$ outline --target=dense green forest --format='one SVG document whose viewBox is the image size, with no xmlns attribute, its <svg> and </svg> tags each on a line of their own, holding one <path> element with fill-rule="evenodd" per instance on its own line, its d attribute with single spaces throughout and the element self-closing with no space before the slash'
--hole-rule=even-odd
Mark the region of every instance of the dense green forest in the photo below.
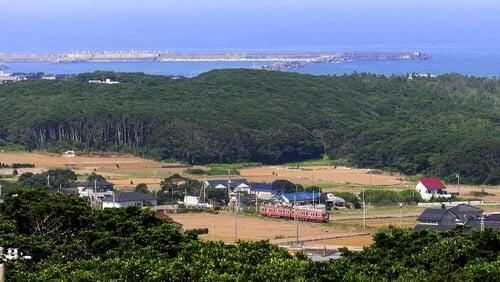
<svg viewBox="0 0 500 282">
<path fill-rule="evenodd" d="M 487 229 L 483 232 L 458 229 L 445 233 L 423 231 L 418 234 L 409 229 L 389 228 L 378 232 L 374 237 L 374 244 L 360 252 L 342 250 L 343 258 L 328 262 L 313 262 L 302 253 L 291 255 L 285 250 L 265 242 L 239 242 L 234 245 L 198 240 L 195 231 L 183 231 L 174 223 L 156 218 L 150 210 L 131 207 L 124 209 L 91 209 L 84 200 L 60 193 L 48 194 L 44 191 L 24 188 L 9 192 L 0 205 L 0 246 L 19 249 L 23 254 L 32 256 L 32 260 L 16 260 L 6 262 L 6 281 L 484 281 L 497 281 L 500 276 L 500 232 Z"/>
<path fill-rule="evenodd" d="M 390 77 L 367 74 L 356 74 L 340 76 L 320 76 L 252 70 L 220 70 L 208 72 L 195 78 L 173 80 L 166 77 L 119 73 L 96 73 L 80 75 L 67 81 L 44 81 L 22 82 L 0 86 L 0 144 L 21 145 L 28 149 L 125 151 L 162 159 L 176 159 L 190 163 L 216 163 L 251 161 L 271 164 L 326 157 L 347 159 L 360 166 L 400 171 L 406 174 L 434 174 L 451 181 L 456 173 L 460 173 L 464 182 L 496 184 L 500 182 L 500 103 L 500 80 L 492 78 L 478 78 L 452 74 L 431 78 L 415 77 L 411 80 L 401 76 Z M 103 77 L 120 80 L 120 85 L 98 85 L 86 83 L 90 79 Z"/>
</svg>

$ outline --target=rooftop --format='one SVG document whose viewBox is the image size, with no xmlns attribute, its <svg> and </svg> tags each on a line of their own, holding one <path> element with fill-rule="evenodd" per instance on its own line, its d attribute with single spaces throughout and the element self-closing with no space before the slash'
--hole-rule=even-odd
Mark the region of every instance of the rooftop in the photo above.
<svg viewBox="0 0 500 282">
<path fill-rule="evenodd" d="M 442 183 L 440 179 L 435 177 L 423 177 L 418 180 L 429 190 L 433 190 L 446 189 L 446 186 Z"/>
<path fill-rule="evenodd" d="M 243 184 L 244 185 L 248 187 L 250 187 L 250 186 L 249 182 L 245 179 L 215 179 L 211 180 L 207 180 L 207 182 L 211 187 L 216 188 L 227 188 L 228 182 L 229 182 L 230 187 L 233 188 L 238 187 Z"/>
<path fill-rule="evenodd" d="M 284 193 L 283 196 L 285 198 L 289 201 L 293 201 L 297 200 L 298 201 L 302 201 L 311 200 L 319 198 L 319 193 L 307 192 L 299 192 L 297 193 Z"/>
<path fill-rule="evenodd" d="M 437 222 L 441 220 L 447 213 L 451 212 L 447 209 L 433 208 L 428 208 L 423 211 L 417 219 L 419 221 L 428 221 Z"/>
</svg>

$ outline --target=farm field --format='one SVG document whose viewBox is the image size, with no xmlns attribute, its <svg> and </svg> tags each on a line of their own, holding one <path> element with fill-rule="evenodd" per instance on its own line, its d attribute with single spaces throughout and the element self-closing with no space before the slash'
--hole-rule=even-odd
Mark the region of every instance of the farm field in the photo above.
<svg viewBox="0 0 500 282">
<path fill-rule="evenodd" d="M 306 240 L 303 245 L 310 246 L 344 247 L 357 248 L 370 245 L 372 241 L 372 236 L 378 229 L 392 225 L 411 228 L 415 226 L 417 217 L 425 209 L 416 206 L 404 207 L 401 219 L 399 207 L 379 207 L 367 209 L 366 230 L 363 226 L 363 209 L 349 209 L 332 211 L 329 224 L 299 222 L 299 240 Z M 295 222 L 290 220 L 265 218 L 246 215 L 238 215 L 238 238 L 245 240 L 269 240 L 274 243 L 280 243 L 286 241 L 293 241 L 296 235 Z M 213 214 L 205 213 L 186 213 L 182 214 L 168 214 L 173 220 L 182 224 L 184 229 L 208 228 L 210 233 L 200 237 L 207 240 L 220 240 L 230 243 L 234 242 L 235 236 L 235 215 L 230 213 Z M 500 205 L 479 207 L 487 213 L 500 211 Z"/>
<path fill-rule="evenodd" d="M 203 179 L 216 178 L 225 178 L 226 176 L 210 177 L 185 174 L 186 170 L 191 167 L 176 163 L 168 163 L 127 155 L 79 155 L 70 159 L 56 154 L 19 152 L 0 152 L 0 163 L 35 163 L 35 168 L 18 169 L 19 174 L 27 171 L 38 172 L 52 168 L 70 168 L 83 177 L 93 172 L 103 175 L 119 189 L 129 189 L 140 183 L 146 183 L 151 190 L 158 190 L 161 180 L 175 173 L 183 174 L 191 178 Z M 363 209 L 345 209 L 333 210 L 330 215 L 331 223 L 325 224 L 299 222 L 299 237 L 310 240 L 303 243 L 307 246 L 321 246 L 336 247 L 347 246 L 355 249 L 372 244 L 371 235 L 380 228 L 391 225 L 413 227 L 416 223 L 416 218 L 425 209 L 412 205 L 403 207 L 401 222 L 399 205 L 380 207 L 369 205 L 366 215 L 366 230 L 363 226 Z M 362 188 L 393 189 L 412 189 L 414 184 L 396 174 L 369 174 L 369 170 L 330 166 L 313 166 L 309 165 L 301 167 L 293 166 L 263 166 L 245 167 L 240 169 L 240 176 L 232 176 L 232 178 L 246 178 L 252 182 L 264 181 L 271 182 L 277 179 L 284 179 L 305 185 L 316 185 L 321 187 L 324 192 L 360 192 Z M 238 238 L 245 240 L 269 240 L 274 243 L 293 240 L 295 236 L 295 222 L 244 215 L 240 215 L 238 221 Z M 171 214 L 172 218 L 183 225 L 185 229 L 202 228 L 209 228 L 209 234 L 200 237 L 207 240 L 221 240 L 227 242 L 234 242 L 235 234 L 235 218 L 233 214 L 186 213 L 188 214 Z M 473 192 L 483 191 L 489 194 L 479 198 L 489 202 L 500 203 L 500 188 L 488 186 L 448 185 L 448 191 L 458 193 L 464 197 L 473 197 Z M 487 212 L 500 212 L 500 205 L 492 206 L 480 206 Z M 12 170 L 0 168 L 0 174 L 10 174 Z M 205 165 L 195 168 L 208 169 Z"/>
<path fill-rule="evenodd" d="M 127 188 L 134 187 L 139 183 L 146 183 L 151 190 L 158 190 L 161 180 L 175 173 L 183 174 L 188 177 L 197 179 L 224 178 L 228 176 L 202 176 L 185 174 L 186 170 L 193 167 L 174 162 L 161 162 L 129 155 L 81 155 L 71 158 L 64 157 L 58 154 L 52 154 L 44 152 L 0 152 L 0 162 L 7 163 L 30 163 L 35 164 L 36 168 L 28 168 L 18 169 L 18 173 L 31 172 L 39 173 L 50 168 L 61 168 L 68 167 L 74 169 L 77 174 L 84 175 L 94 172 L 103 175 L 118 188 Z M 307 162 L 305 166 L 289 166 L 285 165 L 248 167 L 240 169 L 240 176 L 230 176 L 234 178 L 245 178 L 252 182 L 271 182 L 278 179 L 284 179 L 305 185 L 316 185 L 322 188 L 324 192 L 334 192 L 339 191 L 360 192 L 362 188 L 375 187 L 386 189 L 414 189 L 414 183 L 397 174 L 370 174 L 368 169 L 361 169 L 321 165 L 314 166 Z M 500 202 L 500 187 L 464 185 L 448 185 L 449 191 L 455 193 L 460 190 L 460 195 L 472 197 L 470 192 L 483 190 L 491 194 L 481 198 L 491 202 Z M 12 174 L 12 169 L 0 169 L 0 174 Z M 205 166 L 197 166 L 193 168 L 209 169 Z M 228 168 L 235 165 L 227 165 Z"/>
<path fill-rule="evenodd" d="M 238 215 L 238 239 L 245 240 L 259 240 L 282 241 L 295 240 L 296 232 L 296 226 L 294 221 L 277 219 L 261 218 L 253 216 L 243 215 Z M 170 214 L 169 216 L 175 221 L 182 224 L 184 229 L 205 228 L 209 228 L 209 233 L 200 237 L 207 240 L 220 240 L 230 243 L 234 242 L 235 238 L 235 218 L 234 214 L 223 214 L 195 213 L 188 213 L 184 214 Z M 357 234 L 366 233 L 360 228 L 356 226 L 351 227 L 339 226 L 327 224 L 299 222 L 299 238 L 316 238 L 342 236 L 352 236 Z M 346 246 L 363 246 L 371 244 L 371 237 L 366 235 L 327 240 L 332 244 L 335 242 L 348 242 L 352 240 L 354 244 L 346 244 Z M 314 245 L 312 241 L 307 245 Z M 318 239 L 318 242 L 324 240 Z M 362 239 L 356 238 L 361 236 Z"/>
<path fill-rule="evenodd" d="M 326 166 L 286 167 L 288 166 L 262 166 L 258 167 L 246 168 L 239 171 L 241 176 L 254 181 L 258 181 L 271 182 L 277 178 L 281 179 L 285 179 L 302 184 L 309 185 L 319 183 L 350 184 L 375 185 L 401 185 L 401 176 L 396 174 L 392 175 L 386 174 L 369 174 L 370 169 L 357 169 L 344 167 Z"/>
</svg>

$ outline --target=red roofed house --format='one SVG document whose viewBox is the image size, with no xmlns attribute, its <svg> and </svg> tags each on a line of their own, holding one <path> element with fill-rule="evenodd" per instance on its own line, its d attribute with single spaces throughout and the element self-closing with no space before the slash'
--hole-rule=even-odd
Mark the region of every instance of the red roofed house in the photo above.
<svg viewBox="0 0 500 282">
<path fill-rule="evenodd" d="M 422 199 L 428 201 L 433 197 L 438 198 L 450 198 L 452 194 L 450 194 L 445 191 L 446 187 L 441 181 L 441 180 L 435 177 L 422 177 L 419 181 L 416 186 L 416 191 L 420 193 Z"/>
</svg>

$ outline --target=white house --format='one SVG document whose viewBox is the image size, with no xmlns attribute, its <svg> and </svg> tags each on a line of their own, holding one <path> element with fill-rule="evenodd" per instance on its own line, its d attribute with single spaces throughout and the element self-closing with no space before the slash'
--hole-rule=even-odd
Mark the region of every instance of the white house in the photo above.
<svg viewBox="0 0 500 282">
<path fill-rule="evenodd" d="M 452 196 L 446 191 L 446 187 L 438 178 L 434 177 L 426 178 L 428 177 L 424 177 L 419 180 L 416 186 L 416 191 L 420 194 L 422 199 L 427 201 L 431 199 L 432 197 L 437 198 L 449 198 Z"/>
<path fill-rule="evenodd" d="M 262 200 L 267 201 L 271 199 L 275 196 L 280 193 L 283 193 L 282 189 L 278 186 L 270 183 L 260 183 L 253 185 L 250 190 L 250 193 L 256 195 L 258 199 Z"/>
<path fill-rule="evenodd" d="M 77 187 L 80 197 L 88 197 L 91 201 L 95 200 L 92 198 L 101 198 L 105 196 L 112 195 L 113 193 L 113 184 L 104 180 L 99 179 L 95 179 L 95 180 L 79 183 Z"/>
<path fill-rule="evenodd" d="M 141 206 L 139 207 L 148 206 L 156 206 L 157 202 L 156 198 L 149 194 L 144 193 L 140 192 L 122 192 L 120 193 L 115 193 L 102 199 L 102 208 L 124 208 L 130 206 Z"/>
<path fill-rule="evenodd" d="M 220 180 L 209 180 L 205 181 L 206 188 L 207 187 L 219 189 L 228 189 L 228 186 L 232 192 L 243 192 L 250 193 L 250 186 L 249 182 L 245 179 L 224 179 Z"/>
</svg>

